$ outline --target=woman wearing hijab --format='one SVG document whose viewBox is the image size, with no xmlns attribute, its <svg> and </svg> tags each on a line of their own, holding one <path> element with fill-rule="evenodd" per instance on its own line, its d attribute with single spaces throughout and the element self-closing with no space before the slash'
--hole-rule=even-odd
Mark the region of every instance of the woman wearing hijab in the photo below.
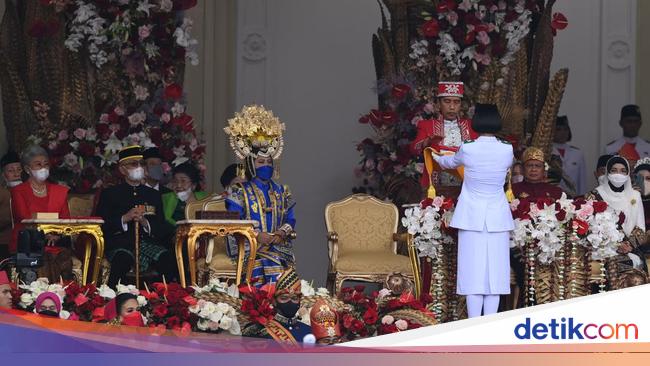
<svg viewBox="0 0 650 366">
<path fill-rule="evenodd" d="M 630 267 L 647 270 L 645 262 L 641 260 L 642 256 L 638 251 L 638 247 L 645 242 L 645 233 L 646 227 L 645 223 L 644 210 L 640 193 L 633 189 L 630 177 L 630 167 L 628 161 L 620 156 L 613 156 L 608 160 L 606 165 L 607 173 L 599 178 L 599 185 L 585 198 L 604 201 L 612 208 L 618 212 L 622 212 L 625 216 L 622 228 L 625 238 L 618 248 L 619 273 L 630 269 Z"/>
<path fill-rule="evenodd" d="M 59 318 L 62 307 L 61 300 L 57 294 L 53 292 L 43 292 L 36 298 L 35 303 L 35 312 L 44 316 L 55 317 Z"/>
</svg>

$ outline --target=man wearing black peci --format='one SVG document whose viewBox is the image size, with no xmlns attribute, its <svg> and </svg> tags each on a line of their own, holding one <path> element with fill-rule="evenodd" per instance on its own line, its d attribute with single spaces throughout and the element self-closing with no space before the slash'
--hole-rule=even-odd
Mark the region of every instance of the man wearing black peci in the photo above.
<svg viewBox="0 0 650 366">
<path fill-rule="evenodd" d="M 145 272 L 153 268 L 160 274 L 166 276 L 167 280 L 174 280 L 177 276 L 177 267 L 175 257 L 172 251 L 162 245 L 165 234 L 165 230 L 160 192 L 142 184 L 144 177 L 144 164 L 141 146 L 132 146 L 122 149 L 119 153 L 119 171 L 124 177 L 125 182 L 103 190 L 98 203 L 97 214 L 102 217 L 105 222 L 102 228 L 106 244 L 106 257 L 111 262 L 111 267 L 108 285 L 113 286 L 119 282 L 126 283 L 126 274 L 134 267 L 135 259 L 135 222 L 139 222 L 140 248 L 140 273 Z"/>
</svg>

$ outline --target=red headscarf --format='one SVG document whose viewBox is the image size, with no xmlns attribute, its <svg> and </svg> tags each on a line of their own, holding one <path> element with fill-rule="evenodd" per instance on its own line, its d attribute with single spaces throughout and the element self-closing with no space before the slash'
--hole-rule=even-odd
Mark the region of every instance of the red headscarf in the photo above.
<svg viewBox="0 0 650 366">
<path fill-rule="evenodd" d="M 47 299 L 51 299 L 55 304 L 57 313 L 60 313 L 62 309 L 61 308 L 61 300 L 57 294 L 52 292 L 43 292 L 36 298 L 35 303 L 35 307 L 36 311 L 39 311 L 41 304 Z"/>
</svg>

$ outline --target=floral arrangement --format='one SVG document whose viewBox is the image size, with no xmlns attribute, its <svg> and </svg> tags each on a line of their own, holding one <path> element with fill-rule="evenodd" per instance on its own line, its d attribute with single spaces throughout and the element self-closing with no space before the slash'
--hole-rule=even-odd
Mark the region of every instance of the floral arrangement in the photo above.
<svg viewBox="0 0 650 366">
<path fill-rule="evenodd" d="M 340 311 L 341 327 L 344 337 L 350 340 L 360 338 L 397 332 L 421 327 L 423 325 L 407 318 L 403 318 L 398 315 L 397 310 L 416 310 L 421 316 L 433 319 L 435 315 L 426 309 L 426 304 L 431 301 L 430 297 L 424 296 L 424 301 L 416 300 L 410 291 L 392 295 L 391 290 L 385 288 L 374 292 L 369 296 L 364 293 L 365 287 L 361 285 L 353 287 L 342 288 L 340 298 L 344 303 L 351 306 Z"/>
<path fill-rule="evenodd" d="M 443 196 L 438 196 L 433 199 L 427 199 L 423 201 L 418 205 L 406 209 L 402 220 L 402 224 L 413 237 L 413 244 L 417 249 L 420 257 L 429 257 L 433 259 L 437 259 L 443 244 L 450 244 L 454 242 L 452 234 L 453 230 L 449 225 L 453 215 L 454 201 L 450 198 L 446 198 Z"/>
<path fill-rule="evenodd" d="M 533 202 L 526 200 L 514 200 L 511 204 L 515 225 L 515 229 L 511 237 L 511 246 L 524 248 L 533 242 L 535 248 L 537 260 L 543 264 L 549 264 L 558 259 L 557 254 L 561 249 L 567 238 L 571 238 L 590 250 L 592 259 L 603 260 L 617 255 L 616 249 L 624 237 L 619 225 L 624 221 L 625 216 L 609 207 L 606 202 L 580 199 L 576 200 L 569 200 L 564 193 L 558 202 L 550 200 L 540 200 Z"/>
<path fill-rule="evenodd" d="M 204 172 L 203 157 L 206 147 L 197 135 L 192 117 L 186 113 L 186 101 L 183 94 L 181 71 L 187 59 L 193 66 L 199 62 L 195 49 L 197 42 L 191 38 L 192 20 L 183 16 L 184 11 L 196 5 L 196 0 L 83 1 L 46 0 L 41 2 L 52 7 L 67 20 L 65 47 L 70 51 L 86 55 L 96 70 L 97 83 L 104 87 L 95 98 L 96 119 L 88 126 L 62 129 L 50 123 L 48 118 L 49 108 L 46 102 L 35 101 L 34 110 L 39 122 L 39 131 L 28 140 L 45 148 L 51 153 L 52 179 L 69 186 L 76 192 L 84 193 L 115 181 L 114 169 L 117 161 L 117 152 L 123 147 L 138 144 L 146 147 L 159 146 L 164 161 L 177 165 L 189 160 L 195 162 Z"/>
<path fill-rule="evenodd" d="M 241 285 L 239 288 L 239 293 L 241 294 L 242 298 L 241 312 L 249 317 L 252 322 L 264 325 L 269 321 L 272 320 L 275 315 L 275 310 L 272 304 L 272 293 L 263 288 L 257 288 L 253 286 L 245 285 Z"/>
<path fill-rule="evenodd" d="M 365 286 L 359 285 L 352 288 L 341 288 L 341 294 L 342 300 L 347 304 L 351 305 L 351 310 L 344 310 L 340 315 L 342 331 L 348 339 L 362 338 L 374 335 L 377 330 L 379 318 L 379 309 L 376 300 L 378 293 L 373 293 L 372 296 L 367 296 L 364 292 Z"/>
<path fill-rule="evenodd" d="M 202 331 L 217 331 L 221 329 L 229 331 L 232 335 L 241 335 L 241 329 L 237 319 L 237 313 L 235 309 L 229 305 L 221 302 L 215 304 L 209 301 L 202 300 L 198 300 L 195 305 L 189 306 L 189 311 L 199 317 L 196 327 Z"/>
</svg>

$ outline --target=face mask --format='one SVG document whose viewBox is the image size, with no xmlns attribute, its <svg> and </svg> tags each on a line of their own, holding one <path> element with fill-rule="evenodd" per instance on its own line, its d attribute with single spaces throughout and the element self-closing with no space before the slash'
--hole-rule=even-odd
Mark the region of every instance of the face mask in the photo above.
<svg viewBox="0 0 650 366">
<path fill-rule="evenodd" d="M 141 327 L 145 325 L 140 312 L 138 311 L 134 311 L 122 317 L 122 321 L 120 322 L 124 325 L 135 326 Z"/>
<path fill-rule="evenodd" d="M 148 172 L 149 178 L 154 179 L 152 180 L 160 181 L 163 177 L 163 170 L 161 165 L 154 165 L 156 166 L 152 166 L 148 167 Z"/>
<path fill-rule="evenodd" d="M 59 317 L 59 313 L 55 312 L 57 311 L 48 310 L 44 310 L 39 312 L 39 315 L 50 317 Z"/>
<path fill-rule="evenodd" d="M 644 181 L 644 195 L 646 195 L 650 194 L 650 181 Z"/>
<path fill-rule="evenodd" d="M 133 180 L 134 181 L 141 181 L 144 177 L 144 168 L 142 167 L 137 167 L 139 168 L 132 169 L 128 171 L 129 179 Z"/>
<path fill-rule="evenodd" d="M 290 301 L 286 303 L 277 303 L 276 307 L 279 313 L 284 316 L 288 318 L 293 318 L 296 314 L 300 307 L 300 303 L 295 303 L 291 301 Z"/>
<path fill-rule="evenodd" d="M 49 176 L 49 169 L 45 168 L 41 168 L 41 169 L 31 171 L 31 175 L 38 181 L 40 182 L 44 182 Z"/>
<path fill-rule="evenodd" d="M 16 181 L 11 181 L 7 182 L 7 186 L 10 188 L 16 187 L 18 185 L 22 183 L 22 181 L 18 180 L 14 180 Z"/>
<path fill-rule="evenodd" d="M 522 175 L 514 175 L 511 180 L 513 184 L 523 182 L 524 178 L 524 176 Z"/>
<path fill-rule="evenodd" d="M 627 175 L 616 173 L 612 173 L 614 174 L 609 174 L 608 173 L 607 178 L 612 185 L 617 188 L 619 188 L 624 185 L 627 181 L 629 177 Z"/>
<path fill-rule="evenodd" d="M 263 180 L 269 180 L 273 177 L 274 170 L 273 166 L 272 166 L 267 165 L 256 168 L 256 176 Z"/>
<path fill-rule="evenodd" d="M 192 189 L 189 189 L 184 191 L 178 192 L 176 192 L 178 199 L 184 202 L 185 202 L 189 199 L 191 192 L 192 194 Z"/>
</svg>

